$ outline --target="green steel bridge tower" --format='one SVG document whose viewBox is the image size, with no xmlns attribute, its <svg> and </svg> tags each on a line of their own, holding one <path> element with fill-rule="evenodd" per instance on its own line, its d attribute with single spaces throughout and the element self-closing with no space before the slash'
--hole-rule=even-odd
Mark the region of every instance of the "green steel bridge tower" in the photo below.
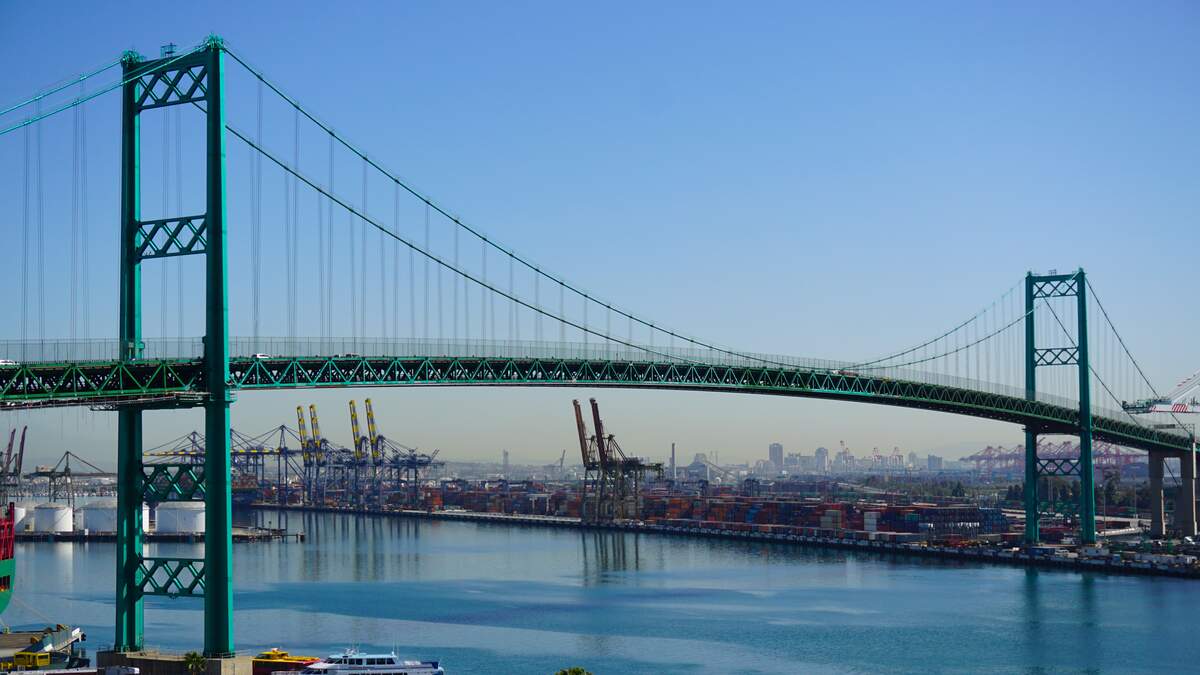
<svg viewBox="0 0 1200 675">
<path fill-rule="evenodd" d="M 209 37 L 204 48 L 179 57 L 169 55 L 148 63 L 134 52 L 123 55 L 121 175 L 120 309 L 120 361 L 128 365 L 142 358 L 141 265 L 147 260 L 186 255 L 205 255 L 205 327 L 203 369 L 206 386 L 204 402 L 207 454 L 201 475 L 186 465 L 143 467 L 143 413 L 152 407 L 133 402 L 118 409 L 118 497 L 115 647 L 119 652 L 143 648 L 143 595 L 203 595 L 204 607 L 204 654 L 214 658 L 233 654 L 231 543 L 230 438 L 229 408 L 233 398 L 229 382 L 225 221 L 225 124 L 223 108 L 223 43 L 218 37 Z M 175 105 L 193 105 L 204 111 L 206 132 L 205 213 L 142 220 L 140 216 L 140 118 L 143 112 Z M 205 554 L 203 559 L 144 558 L 142 504 L 146 497 L 203 500 L 206 507 Z"/>
<path fill-rule="evenodd" d="M 1091 377 L 1089 361 L 1087 321 L 1087 285 L 1085 273 L 1082 268 L 1071 274 L 1036 275 L 1028 273 L 1025 280 L 1025 356 L 1026 400 L 1037 401 L 1037 369 L 1041 367 L 1076 366 L 1078 373 L 1079 411 L 1076 433 L 1079 438 L 1080 451 L 1078 459 L 1039 459 L 1037 451 L 1038 435 L 1043 429 L 1028 423 L 1025 427 L 1025 465 L 1024 504 L 1026 519 L 1025 537 L 1028 544 L 1037 544 L 1040 539 L 1038 520 L 1043 508 L 1038 489 L 1039 479 L 1044 476 L 1078 476 L 1080 481 L 1080 537 L 1084 543 L 1096 543 L 1096 520 L 1094 495 L 1093 430 L 1090 389 Z M 1077 300 L 1077 337 L 1070 347 L 1037 348 L 1034 313 L 1036 300 L 1074 296 Z"/>
</svg>

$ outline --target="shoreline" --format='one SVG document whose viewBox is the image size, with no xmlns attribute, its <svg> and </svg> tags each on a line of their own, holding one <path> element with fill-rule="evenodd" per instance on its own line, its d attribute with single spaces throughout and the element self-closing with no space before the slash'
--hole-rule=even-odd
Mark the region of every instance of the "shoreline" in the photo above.
<svg viewBox="0 0 1200 675">
<path fill-rule="evenodd" d="M 694 527 L 684 527 L 634 522 L 606 523 L 584 523 L 576 518 L 462 511 L 389 510 L 364 508 L 357 509 L 292 505 L 254 504 L 247 507 L 256 510 L 267 510 L 395 517 L 584 530 L 615 531 L 687 537 L 734 540 L 792 545 L 811 548 L 828 548 L 873 553 L 989 563 L 1011 566 L 1044 568 L 1067 571 L 1088 571 L 1127 575 L 1154 576 L 1188 579 L 1200 579 L 1200 570 L 1187 568 L 1162 566 L 1147 562 L 1037 555 L 1025 550 L 1014 552 L 1006 549 L 981 547 L 963 548 L 792 534 L 732 531 Z"/>
</svg>

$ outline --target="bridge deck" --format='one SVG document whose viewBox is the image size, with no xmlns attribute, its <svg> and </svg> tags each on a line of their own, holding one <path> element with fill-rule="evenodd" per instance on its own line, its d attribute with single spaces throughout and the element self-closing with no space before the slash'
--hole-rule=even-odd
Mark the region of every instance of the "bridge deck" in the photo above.
<svg viewBox="0 0 1200 675">
<path fill-rule="evenodd" d="M 601 358 L 555 358 L 483 356 L 458 357 L 450 356 L 372 357 L 347 355 L 339 356 L 231 358 L 230 379 L 233 388 L 244 390 L 386 386 L 575 386 L 708 391 L 821 398 L 924 409 L 1011 422 L 1036 429 L 1040 433 L 1078 433 L 1078 407 L 945 384 L 938 384 L 836 370 L 781 366 L 739 365 Z M 18 364 L 0 367 L 0 409 L 73 405 L 111 405 L 184 406 L 202 403 L 206 389 L 201 358 L 174 358 L 122 362 L 109 360 Z M 1097 439 L 1138 449 L 1174 452 L 1193 449 L 1188 436 L 1105 415 L 1093 415 L 1094 434 Z"/>
</svg>

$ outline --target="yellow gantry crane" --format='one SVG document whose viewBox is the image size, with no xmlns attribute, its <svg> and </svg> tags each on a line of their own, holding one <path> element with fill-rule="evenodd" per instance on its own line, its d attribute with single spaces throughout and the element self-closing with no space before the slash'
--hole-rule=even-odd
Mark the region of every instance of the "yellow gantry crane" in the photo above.
<svg viewBox="0 0 1200 675">
<path fill-rule="evenodd" d="M 321 468 L 325 463 L 324 440 L 320 432 L 319 421 L 315 404 L 309 404 L 309 412 L 312 426 L 313 460 L 314 467 L 312 481 L 315 491 L 319 491 L 319 495 L 310 495 L 310 504 L 313 499 L 318 499 L 323 504 L 325 500 L 324 487 L 320 481 Z"/>
<path fill-rule="evenodd" d="M 350 399 L 349 404 L 353 443 L 353 456 L 356 463 L 363 459 L 362 441 L 363 441 L 360 431 L 356 408 L 356 401 Z"/>
<path fill-rule="evenodd" d="M 303 465 L 307 468 L 311 463 L 312 459 L 311 454 L 311 447 L 307 432 L 305 419 L 302 406 L 297 406 L 296 410 L 298 425 L 298 433 L 301 446 Z"/>
<path fill-rule="evenodd" d="M 377 433 L 377 429 L 373 412 L 372 403 L 370 398 L 366 398 L 365 403 L 368 427 L 368 433 L 372 462 L 377 465 L 381 462 L 382 458 L 381 438 Z"/>
</svg>

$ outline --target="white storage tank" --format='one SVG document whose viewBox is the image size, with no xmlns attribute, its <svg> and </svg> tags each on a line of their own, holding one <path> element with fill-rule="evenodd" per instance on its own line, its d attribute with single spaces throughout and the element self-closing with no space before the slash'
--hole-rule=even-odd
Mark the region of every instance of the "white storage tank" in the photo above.
<svg viewBox="0 0 1200 675">
<path fill-rule="evenodd" d="M 164 502 L 159 504 L 156 510 L 157 521 L 155 531 L 159 533 L 170 534 L 190 534 L 201 533 L 205 531 L 205 506 L 203 502 Z"/>
<path fill-rule="evenodd" d="M 26 502 L 16 502 L 14 505 L 14 520 L 16 532 L 23 532 L 32 530 L 34 526 L 34 515 L 37 503 L 25 501 Z"/>
<path fill-rule="evenodd" d="M 117 499 L 103 499 L 85 504 L 78 509 L 76 524 L 76 529 L 80 531 L 87 531 L 91 533 L 112 533 L 116 532 L 117 516 Z M 141 506 L 142 510 L 142 531 L 149 531 L 151 510 L 149 504 L 143 502 Z"/>
<path fill-rule="evenodd" d="M 117 530 L 117 502 L 114 498 L 91 502 L 80 507 L 77 529 L 91 533 L 111 533 Z M 143 530 L 148 529 L 150 512 L 148 504 L 142 503 Z"/>
<path fill-rule="evenodd" d="M 62 504 L 46 503 L 36 506 L 34 514 L 34 531 L 41 533 L 70 533 L 73 529 L 73 513 L 70 507 Z"/>
</svg>

